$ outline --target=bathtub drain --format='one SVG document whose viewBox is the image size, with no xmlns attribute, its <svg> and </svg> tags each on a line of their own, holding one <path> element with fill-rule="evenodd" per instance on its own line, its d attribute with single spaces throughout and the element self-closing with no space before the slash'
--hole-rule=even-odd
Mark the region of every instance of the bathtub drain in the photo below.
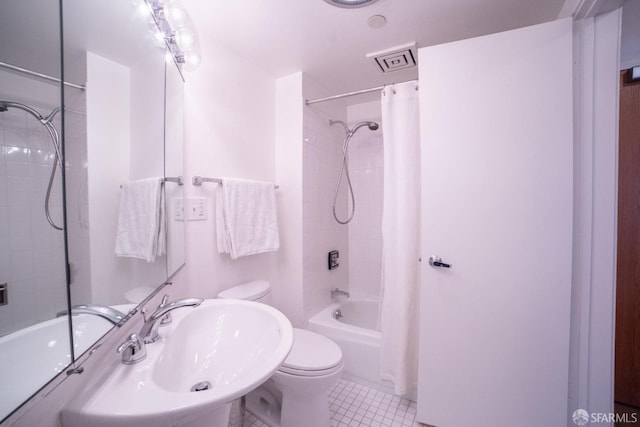
<svg viewBox="0 0 640 427">
<path fill-rule="evenodd" d="M 199 382 L 192 386 L 190 391 L 192 392 L 196 392 L 203 391 L 210 389 L 212 386 L 210 382 L 208 381 L 201 381 L 203 382 Z"/>
</svg>

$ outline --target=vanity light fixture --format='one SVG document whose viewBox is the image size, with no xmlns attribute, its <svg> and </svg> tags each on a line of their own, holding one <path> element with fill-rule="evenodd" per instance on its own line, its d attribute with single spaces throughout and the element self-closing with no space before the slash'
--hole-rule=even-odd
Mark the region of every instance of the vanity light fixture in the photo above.
<svg viewBox="0 0 640 427">
<path fill-rule="evenodd" d="M 324 0 L 328 3 L 334 6 L 344 8 L 355 8 L 367 6 L 373 3 L 378 0 Z"/>
<path fill-rule="evenodd" d="M 182 6 L 178 0 L 143 0 L 149 10 L 158 29 L 156 37 L 159 37 L 166 46 L 168 50 L 167 61 L 173 60 L 181 70 L 184 64 L 188 68 L 193 68 L 198 65 L 200 61 L 198 37 L 187 11 Z"/>
</svg>

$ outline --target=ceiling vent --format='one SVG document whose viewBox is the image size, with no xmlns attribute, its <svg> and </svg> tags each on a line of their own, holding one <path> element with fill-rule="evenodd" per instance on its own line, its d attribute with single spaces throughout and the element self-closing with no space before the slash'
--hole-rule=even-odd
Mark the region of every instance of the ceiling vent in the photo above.
<svg viewBox="0 0 640 427">
<path fill-rule="evenodd" d="M 411 68 L 416 66 L 416 61 L 415 42 L 399 46 L 398 46 L 378 52 L 367 54 L 367 58 L 373 58 L 383 73 L 386 73 Z"/>
</svg>

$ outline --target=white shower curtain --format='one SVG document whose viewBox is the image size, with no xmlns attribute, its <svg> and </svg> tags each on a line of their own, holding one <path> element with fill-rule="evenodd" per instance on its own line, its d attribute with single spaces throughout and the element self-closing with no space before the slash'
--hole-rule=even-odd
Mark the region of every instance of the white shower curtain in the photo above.
<svg viewBox="0 0 640 427">
<path fill-rule="evenodd" d="M 384 146 L 384 196 L 382 225 L 383 247 L 382 276 L 382 292 L 380 320 L 381 334 L 380 374 L 382 379 L 394 382 L 395 393 L 401 395 L 416 387 L 418 371 L 419 286 L 420 216 L 420 152 L 418 82 L 412 81 L 385 87 L 382 98 L 382 122 Z"/>
</svg>

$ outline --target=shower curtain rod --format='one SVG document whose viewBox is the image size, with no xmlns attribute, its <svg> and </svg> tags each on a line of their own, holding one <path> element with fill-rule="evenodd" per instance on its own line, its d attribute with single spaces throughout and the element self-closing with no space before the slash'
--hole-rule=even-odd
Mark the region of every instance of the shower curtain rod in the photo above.
<svg viewBox="0 0 640 427">
<path fill-rule="evenodd" d="M 2 62 L 0 62 L 0 67 L 26 74 L 32 76 L 59 83 L 62 81 L 60 79 L 24 68 L 18 67 L 17 66 Z M 85 91 L 85 86 L 67 82 L 61 82 L 67 86 Z"/>
<path fill-rule="evenodd" d="M 372 88 L 355 91 L 337 95 L 311 100 L 305 100 L 305 104 L 306 106 L 317 103 L 327 101 L 339 99 L 346 97 L 374 92 L 383 90 L 386 86 L 392 86 L 395 84 L 399 84 L 409 82 L 417 79 L 413 79 L 408 81 L 403 82 L 399 82 Z"/>
</svg>

